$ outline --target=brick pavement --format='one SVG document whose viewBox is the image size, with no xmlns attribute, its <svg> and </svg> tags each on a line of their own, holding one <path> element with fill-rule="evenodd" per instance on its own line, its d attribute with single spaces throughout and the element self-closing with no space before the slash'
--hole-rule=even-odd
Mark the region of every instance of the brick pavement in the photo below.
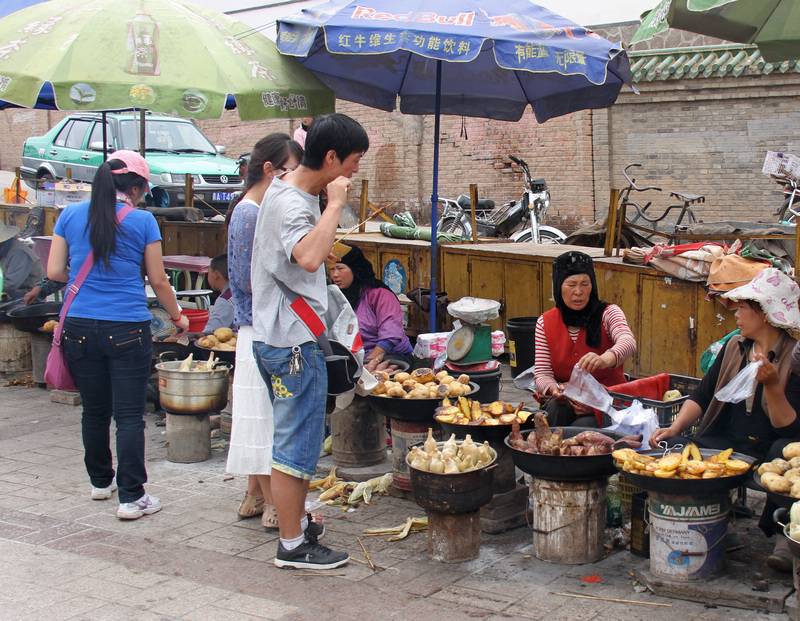
<svg viewBox="0 0 800 621">
<path fill-rule="evenodd" d="M 258 520 L 238 520 L 235 511 L 246 481 L 225 473 L 225 448 L 218 445 L 209 461 L 190 465 L 167 462 L 165 428 L 156 425 L 159 415 L 147 415 L 148 492 L 161 498 L 165 508 L 160 513 L 130 522 L 115 519 L 116 497 L 106 502 L 91 501 L 82 459 L 79 407 L 51 402 L 47 391 L 41 388 L 1 387 L 0 392 L 0 559 L 0 621 L 39 620 L 225 620 L 280 619 L 325 621 L 389 619 L 584 620 L 747 620 L 784 621 L 797 616 L 726 607 L 711 608 L 703 604 L 635 592 L 633 571 L 647 571 L 647 562 L 622 551 L 588 567 L 545 563 L 532 556 L 532 533 L 523 527 L 498 535 L 483 535 L 479 558 L 463 564 L 444 564 L 428 560 L 426 534 L 416 534 L 396 543 L 362 535 L 366 527 L 400 525 L 407 517 L 425 514 L 414 502 L 390 496 L 376 498 L 373 504 L 350 512 L 324 505 L 313 510 L 323 515 L 327 531 L 323 542 L 337 549 L 346 549 L 355 560 L 339 569 L 310 576 L 305 572 L 283 571 L 272 566 L 277 536 L 263 531 Z M 753 595 L 746 580 L 732 586 L 746 606 L 758 596 L 780 605 L 787 580 L 747 563 L 756 551 L 751 549 L 729 555 L 729 576 L 765 579 L 771 591 Z M 637 601 L 643 605 L 566 597 L 555 592 Z M 505 374 L 501 393 L 511 400 L 519 397 Z M 360 537 L 377 569 L 366 566 L 358 541 Z M 579 578 L 599 574 L 603 582 L 589 585 Z M 724 583 L 716 580 L 698 589 L 710 593 Z M 330 467 L 330 457 L 321 462 L 321 472 Z M 762 537 L 752 545 L 767 547 Z M 748 520 L 747 533 L 755 526 Z"/>
</svg>

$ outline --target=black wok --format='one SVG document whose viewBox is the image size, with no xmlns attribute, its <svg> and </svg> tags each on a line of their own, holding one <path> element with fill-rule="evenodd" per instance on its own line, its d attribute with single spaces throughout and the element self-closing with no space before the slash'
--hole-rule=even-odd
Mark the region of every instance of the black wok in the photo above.
<svg viewBox="0 0 800 621">
<path fill-rule="evenodd" d="M 374 411 L 387 417 L 408 422 L 419 422 L 432 421 L 436 408 L 441 405 L 442 398 L 416 399 L 406 399 L 398 397 L 388 397 L 384 395 L 369 394 L 367 399 Z M 475 382 L 470 383 L 471 390 L 465 396 L 475 393 L 479 388 Z"/>
<path fill-rule="evenodd" d="M 548 455 L 529 453 L 520 450 L 510 445 L 507 436 L 504 443 L 511 449 L 512 457 L 517 468 L 528 474 L 538 478 L 555 481 L 584 481 L 601 479 L 617 472 L 612 455 L 610 454 L 583 456 Z M 615 440 L 623 438 L 623 434 L 606 430 L 581 427 L 563 427 L 563 438 L 567 439 L 585 431 L 598 431 Z M 527 440 L 527 435 L 535 431 L 530 430 L 522 433 L 523 437 Z"/>
<path fill-rule="evenodd" d="M 502 442 L 512 431 L 512 424 L 486 425 L 463 425 L 444 422 L 437 419 L 442 428 L 447 438 L 451 434 L 455 434 L 457 439 L 464 439 L 468 433 L 476 443 L 482 443 L 485 441 L 498 441 Z M 520 423 L 520 429 L 531 429 L 534 425 L 534 415 L 532 414 L 524 423 Z"/>
<path fill-rule="evenodd" d="M 624 475 L 631 484 L 648 491 L 665 494 L 691 495 L 710 494 L 723 492 L 742 486 L 750 476 L 755 461 L 755 457 L 733 452 L 729 458 L 744 461 L 751 465 L 751 468 L 738 475 L 706 479 L 661 478 L 636 474 L 625 470 Z M 705 459 L 720 452 L 714 449 L 706 449 L 700 448 L 700 455 Z M 641 455 L 647 455 L 659 458 L 665 454 L 662 450 L 641 451 Z"/>
<path fill-rule="evenodd" d="M 752 477 L 754 486 L 758 491 L 762 491 L 779 507 L 787 509 L 790 509 L 792 505 L 800 499 L 793 497 L 789 495 L 776 492 L 767 489 L 761 482 L 761 475 L 758 474 L 757 470 L 752 470 Z"/>
<path fill-rule="evenodd" d="M 38 333 L 40 328 L 49 320 L 57 320 L 62 307 L 62 302 L 45 302 L 35 303 L 25 307 L 21 299 L 16 301 L 21 305 L 6 311 L 5 313 L 15 329 L 25 332 Z"/>
</svg>

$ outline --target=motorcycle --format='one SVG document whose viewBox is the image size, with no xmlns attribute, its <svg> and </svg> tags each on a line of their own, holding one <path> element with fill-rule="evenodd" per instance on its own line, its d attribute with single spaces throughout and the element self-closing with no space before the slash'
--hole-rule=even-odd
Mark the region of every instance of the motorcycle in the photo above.
<svg viewBox="0 0 800 621">
<path fill-rule="evenodd" d="M 550 195 L 544 178 L 533 180 L 527 163 L 521 159 L 509 154 L 510 159 L 522 168 L 524 175 L 524 190 L 520 201 L 513 200 L 496 208 L 494 201 L 486 199 L 478 200 L 475 209 L 475 220 L 478 237 L 506 238 L 513 242 L 524 243 L 561 244 L 567 236 L 557 228 L 541 224 L 550 202 Z M 465 239 L 472 237 L 471 201 L 469 196 L 461 195 L 456 200 L 439 198 L 441 215 L 437 225 L 437 231 L 459 234 Z"/>
</svg>

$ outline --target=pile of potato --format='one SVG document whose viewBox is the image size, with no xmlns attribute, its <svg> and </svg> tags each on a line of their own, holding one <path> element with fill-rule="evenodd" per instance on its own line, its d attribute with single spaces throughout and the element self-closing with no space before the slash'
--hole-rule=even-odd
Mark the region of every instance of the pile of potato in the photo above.
<svg viewBox="0 0 800 621">
<path fill-rule="evenodd" d="M 800 498 L 800 442 L 793 442 L 783 448 L 783 458 L 777 458 L 769 462 L 762 463 L 758 469 L 762 486 L 770 491 L 791 496 L 795 498 Z"/>
<path fill-rule="evenodd" d="M 689 443 L 681 453 L 672 453 L 659 458 L 641 454 L 630 448 L 619 449 L 611 452 L 617 467 L 624 471 L 644 476 L 652 476 L 660 478 L 699 479 L 704 479 L 734 476 L 745 473 L 750 468 L 750 464 L 742 460 L 730 459 L 733 449 L 727 449 L 707 458 L 703 459 L 697 446 L 693 443 Z"/>
<path fill-rule="evenodd" d="M 446 370 L 435 374 L 431 368 L 419 368 L 410 373 L 406 372 L 398 372 L 391 378 L 387 372 L 376 372 L 375 376 L 379 382 L 371 394 L 388 397 L 414 399 L 422 399 L 431 398 L 442 399 L 449 396 L 460 396 L 471 392 L 470 379 L 468 375 L 462 374 L 457 378 L 452 377 Z"/>
<path fill-rule="evenodd" d="M 236 338 L 230 328 L 218 328 L 213 334 L 207 335 L 197 340 L 197 345 L 203 348 L 224 351 L 235 351 L 236 347 Z"/>
<path fill-rule="evenodd" d="M 496 401 L 482 406 L 480 402 L 464 397 L 458 397 L 455 405 L 448 398 L 444 398 L 441 406 L 436 409 L 435 419 L 441 422 L 463 425 L 478 426 L 489 426 L 511 424 L 516 421 L 523 424 L 533 413 L 521 410 L 522 403 L 517 407 L 505 401 Z"/>
</svg>

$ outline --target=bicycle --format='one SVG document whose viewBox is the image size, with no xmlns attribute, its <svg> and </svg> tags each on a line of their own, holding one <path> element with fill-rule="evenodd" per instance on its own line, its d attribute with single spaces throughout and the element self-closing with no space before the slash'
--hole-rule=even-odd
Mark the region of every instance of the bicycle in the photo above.
<svg viewBox="0 0 800 621">
<path fill-rule="evenodd" d="M 679 230 L 686 230 L 690 224 L 695 224 L 697 220 L 690 205 L 706 202 L 704 196 L 680 192 L 670 192 L 670 198 L 676 198 L 681 202 L 667 206 L 662 214 L 658 216 L 652 216 L 647 212 L 653 201 L 648 201 L 644 206 L 640 206 L 636 201 L 630 199 L 631 191 L 643 192 L 651 190 L 662 192 L 662 188 L 655 186 L 638 187 L 633 179 L 629 176 L 628 171 L 631 167 L 642 167 L 641 163 L 631 163 L 624 167 L 623 175 L 629 184 L 621 191 L 619 201 L 620 211 L 626 210 L 628 206 L 632 206 L 637 213 L 630 219 L 629 224 L 633 225 L 640 219 L 650 224 L 652 228 L 637 227 L 646 231 L 645 236 L 648 240 L 656 235 L 668 237 Z M 658 226 L 673 210 L 680 210 L 676 221 L 663 222 L 671 226 L 670 230 L 659 231 Z"/>
<path fill-rule="evenodd" d="M 800 214 L 800 188 L 798 188 L 798 180 L 792 177 L 786 176 L 773 176 L 777 183 L 783 186 L 784 198 L 782 205 L 772 214 L 778 216 L 778 222 L 782 224 L 796 224 L 796 219 Z"/>
</svg>

